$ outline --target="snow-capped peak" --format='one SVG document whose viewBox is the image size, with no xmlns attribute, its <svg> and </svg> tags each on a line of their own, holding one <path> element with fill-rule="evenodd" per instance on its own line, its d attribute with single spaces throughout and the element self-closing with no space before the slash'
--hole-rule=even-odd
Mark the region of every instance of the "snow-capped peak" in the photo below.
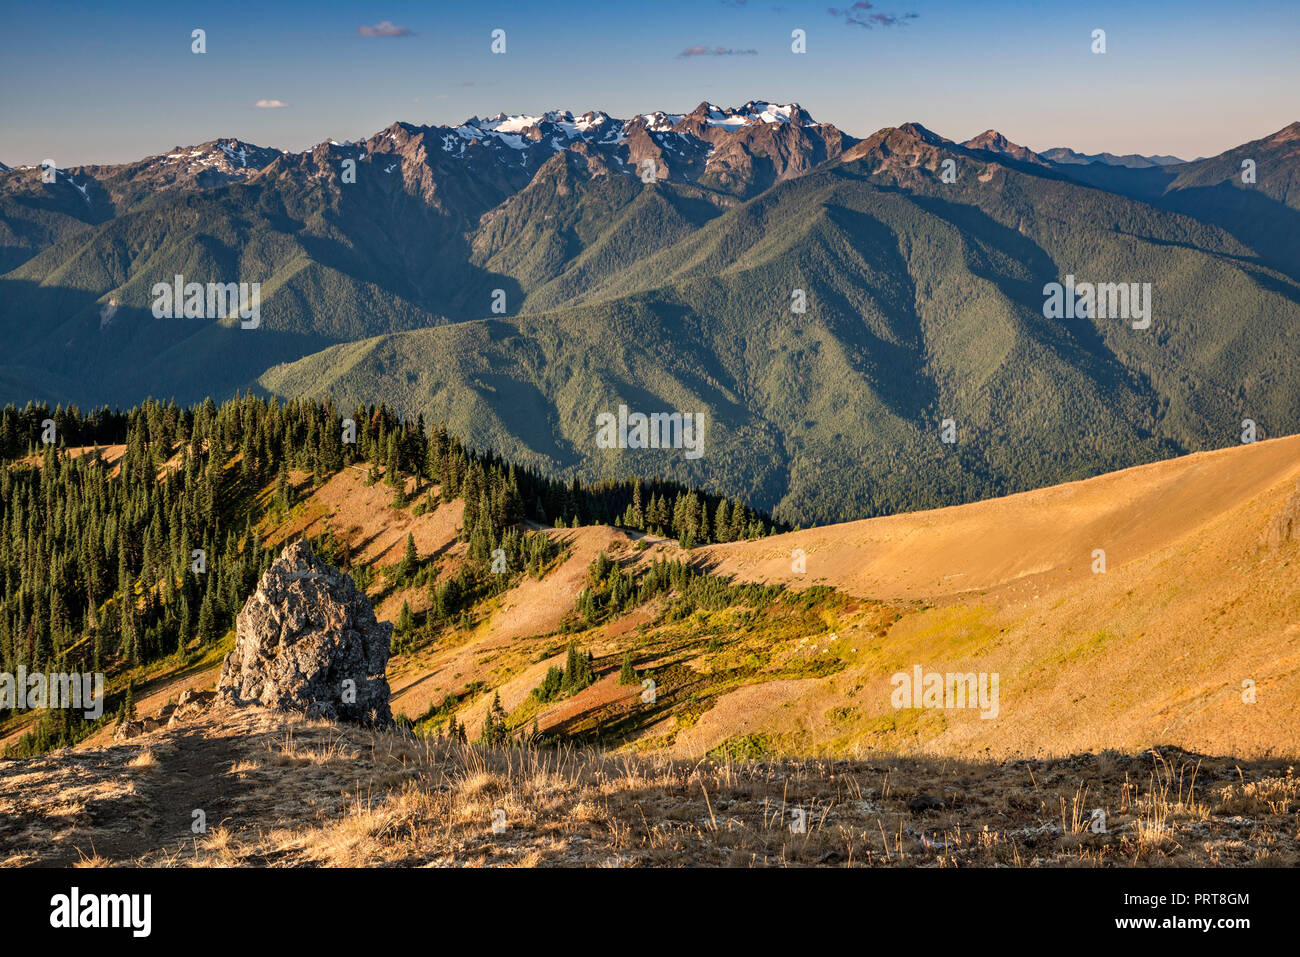
<svg viewBox="0 0 1300 957">
<path fill-rule="evenodd" d="M 554 152 L 564 149 L 573 141 L 612 143 L 620 141 L 624 124 L 602 111 L 589 111 L 576 117 L 569 110 L 552 110 L 539 115 L 501 113 L 485 118 L 471 117 L 442 137 L 443 151 L 463 155 L 469 142 L 493 143 L 516 150 L 526 150 L 540 143 L 548 143 Z"/>
<path fill-rule="evenodd" d="M 787 124 L 795 122 L 805 126 L 816 125 L 810 116 L 797 104 L 774 104 L 766 101 L 756 100 L 748 102 L 739 108 L 723 108 L 710 103 L 703 103 L 693 115 L 698 116 L 706 125 L 728 129 L 734 129 L 757 124 Z"/>
<path fill-rule="evenodd" d="M 538 114 L 507 114 L 503 112 L 486 118 L 470 117 L 453 130 L 463 141 L 495 139 L 499 144 L 523 150 L 539 142 L 553 142 L 562 146 L 573 140 L 606 143 L 620 142 L 627 123 L 601 111 L 589 111 L 576 116 L 569 110 L 557 109 Z M 690 114 L 657 111 L 640 114 L 637 118 L 648 132 L 661 133 L 672 130 L 689 117 L 700 119 L 706 125 L 727 130 L 758 124 L 786 124 L 815 125 L 810 116 L 796 104 L 776 104 L 755 99 L 738 108 L 725 108 L 706 102 Z M 444 151 L 462 153 L 464 144 L 451 135 L 444 135 Z"/>
<path fill-rule="evenodd" d="M 507 115 L 503 113 L 498 114 L 476 124 L 472 124 L 468 121 L 465 125 L 476 125 L 480 130 L 504 133 L 520 133 L 537 126 L 542 122 L 555 114 L 548 114 L 533 116 L 524 114 L 514 115 Z"/>
<path fill-rule="evenodd" d="M 585 132 L 589 130 L 603 126 L 613 120 L 605 111 L 588 111 L 576 119 L 575 125 L 580 131 Z"/>
<path fill-rule="evenodd" d="M 672 128 L 684 118 L 684 114 L 670 114 L 659 110 L 651 113 L 641 114 L 641 118 L 644 122 L 647 129 L 653 131 L 665 131 Z"/>
<path fill-rule="evenodd" d="M 597 109 L 578 114 L 566 109 L 556 109 L 537 114 L 528 113 L 508 114 L 503 112 L 484 118 L 472 116 L 456 127 L 428 127 L 442 153 L 471 163 L 478 155 L 492 155 L 500 162 L 537 168 L 552 156 L 579 145 L 604 151 L 620 149 L 643 133 L 652 138 L 655 148 L 677 154 L 678 163 L 712 155 L 730 132 L 780 126 L 817 127 L 816 123 L 797 103 L 779 104 L 753 99 L 737 109 L 704 102 L 689 113 L 646 112 L 623 121 Z M 630 148 L 640 151 L 648 147 L 641 143 Z M 626 163 L 626 156 L 614 155 L 619 163 Z"/>
<path fill-rule="evenodd" d="M 259 147 L 234 138 L 222 138 L 201 145 L 189 147 L 178 147 L 166 154 L 154 158 L 154 162 L 177 173 L 197 173 L 211 171 L 234 177 L 246 178 L 260 171 L 283 153 L 279 149 Z"/>
</svg>

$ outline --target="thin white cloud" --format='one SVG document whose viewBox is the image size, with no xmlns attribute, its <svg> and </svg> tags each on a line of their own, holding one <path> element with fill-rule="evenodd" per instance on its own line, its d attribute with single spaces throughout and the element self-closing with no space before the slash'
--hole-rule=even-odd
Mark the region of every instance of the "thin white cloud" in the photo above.
<svg viewBox="0 0 1300 957">
<path fill-rule="evenodd" d="M 757 55 L 758 51 L 754 49 L 738 49 L 728 48 L 718 45 L 711 47 L 704 45 L 695 45 L 686 48 L 676 56 L 680 59 L 707 56 L 738 56 Z"/>
<path fill-rule="evenodd" d="M 372 26 L 364 25 L 358 28 L 358 35 L 364 37 L 372 37 L 391 38 L 411 36 L 415 35 L 408 27 L 394 24 L 390 21 L 386 20 Z"/>
<path fill-rule="evenodd" d="M 255 107 L 263 109 L 273 109 L 286 108 L 288 104 L 277 99 L 262 99 L 256 102 Z"/>
</svg>

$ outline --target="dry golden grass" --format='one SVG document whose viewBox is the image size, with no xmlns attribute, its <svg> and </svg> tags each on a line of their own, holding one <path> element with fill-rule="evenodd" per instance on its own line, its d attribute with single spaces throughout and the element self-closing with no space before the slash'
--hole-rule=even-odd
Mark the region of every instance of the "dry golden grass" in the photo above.
<svg viewBox="0 0 1300 957">
<path fill-rule="evenodd" d="M 791 689 L 740 688 L 703 715 L 687 741 L 696 754 L 754 728 L 795 741 L 800 752 L 850 752 L 856 744 L 922 753 L 1065 754 L 1116 747 L 1134 752 L 1158 741 L 1201 752 L 1257 756 L 1287 752 L 1300 736 L 1300 541 L 1265 545 L 1265 532 L 1292 499 L 1300 474 L 1300 436 L 1287 437 L 1173 459 L 1080 481 L 971 504 L 828 526 L 696 550 L 725 575 L 801 588 L 820 583 L 869 600 L 904 599 L 902 619 L 878 643 L 864 635 L 844 674 Z M 984 721 L 973 710 L 951 711 L 922 727 L 895 728 L 889 702 L 889 675 L 916 664 L 940 670 L 1000 673 L 1002 706 L 997 719 Z M 790 556 L 796 547 L 806 552 L 807 574 L 792 574 Z M 833 716 L 847 703 L 857 709 L 856 717 L 840 723 Z M 1106 572 L 1094 573 L 1094 549 L 1105 551 Z M 1246 704 L 1242 686 L 1247 679 L 1259 694 Z"/>
<path fill-rule="evenodd" d="M 1214 793 L 1215 812 L 1242 815 L 1270 814 L 1283 816 L 1294 813 L 1300 805 L 1300 780 L 1289 770 L 1285 777 L 1232 784 L 1217 788 Z"/>
<path fill-rule="evenodd" d="M 138 762 L 141 745 L 86 750 L 82 793 L 60 802 L 55 760 L 0 764 L 0 793 L 8 793 L 5 777 L 24 780 L 29 808 L 50 807 L 21 825 L 0 824 L 0 859 L 10 865 L 77 862 L 82 866 L 685 866 L 1227 866 L 1300 864 L 1300 793 L 1293 763 L 1282 759 L 1252 761 L 1197 756 L 1170 748 L 1054 759 L 973 761 L 893 755 L 744 762 L 688 760 L 581 749 L 494 749 L 252 711 L 205 719 L 187 735 L 143 745 L 157 769 L 127 792 L 116 785 Z M 130 833 L 105 831 L 87 822 L 75 804 L 100 793 L 99 813 L 136 821 Z M 207 833 L 189 833 L 192 807 L 206 808 Z M 212 771 L 187 778 L 178 771 L 209 766 Z M 1095 810 L 1105 811 L 1105 831 L 1096 828 Z"/>
<path fill-rule="evenodd" d="M 159 762 L 156 756 L 151 750 L 146 749 L 141 751 L 128 762 L 127 766 L 134 771 L 139 772 L 152 771 L 157 769 Z"/>
<path fill-rule="evenodd" d="M 77 861 L 71 865 L 76 868 L 100 868 L 114 865 L 112 861 L 100 855 L 92 850 L 89 854 L 82 854 Z"/>
<path fill-rule="evenodd" d="M 390 662 L 394 712 L 416 720 L 451 694 L 462 698 L 456 718 L 477 731 L 497 693 L 508 713 L 523 707 L 550 665 L 561 663 L 563 641 L 550 634 L 581 588 L 587 562 L 599 549 L 627 563 L 675 556 L 714 565 L 716 573 L 803 589 L 830 584 L 858 605 L 818 629 L 795 627 L 756 648 L 745 644 L 758 628 L 731 609 L 691 617 L 701 636 L 680 641 L 643 608 L 578 636 L 582 646 L 615 663 L 627 650 L 640 660 L 681 661 L 683 679 L 746 663 L 745 651 L 766 664 L 728 687 L 634 727 L 603 694 L 605 685 L 537 711 L 540 727 L 611 720 L 631 748 L 665 750 L 685 760 L 753 735 L 767 738 L 772 754 L 847 755 L 885 751 L 918 755 L 1060 756 L 1116 748 L 1135 753 L 1159 742 L 1198 752 L 1267 758 L 1300 739 L 1300 711 L 1290 705 L 1300 694 L 1300 541 L 1264 547 L 1261 534 L 1293 495 L 1300 472 L 1300 435 L 1180 458 L 966 506 L 885 517 L 682 552 L 671 542 L 637 552 L 631 536 L 607 526 L 565 531 L 570 558 L 540 583 L 529 580 L 482 607 L 478 625 L 453 631 Z M 891 675 L 917 665 L 940 671 L 997 673 L 1001 681 L 1001 711 L 988 721 L 974 709 L 899 713 L 891 705 Z M 792 572 L 791 553 L 797 547 L 807 552 L 807 574 Z M 355 544 L 358 548 L 378 531 L 358 517 Z M 1094 549 L 1107 555 L 1106 573 L 1094 573 Z M 802 674 L 823 660 L 835 666 L 828 674 Z M 717 636 L 725 650 L 709 655 L 706 638 Z M 788 668 L 792 676 L 771 680 L 777 668 Z M 885 621 L 873 606 L 898 613 Z"/>
<path fill-rule="evenodd" d="M 199 866 L 214 867 L 225 867 L 238 866 L 239 860 L 234 834 L 224 826 L 218 826 L 207 832 L 203 839 L 195 841 L 195 852 L 193 860 L 185 862 Z"/>
</svg>

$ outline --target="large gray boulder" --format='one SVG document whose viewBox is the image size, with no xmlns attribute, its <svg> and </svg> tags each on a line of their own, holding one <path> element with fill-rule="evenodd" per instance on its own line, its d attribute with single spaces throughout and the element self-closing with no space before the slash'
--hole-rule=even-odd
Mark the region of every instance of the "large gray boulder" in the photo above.
<svg viewBox="0 0 1300 957">
<path fill-rule="evenodd" d="M 263 576 L 257 588 L 238 615 L 235 646 L 224 661 L 216 695 L 224 703 L 237 706 L 252 705 L 301 712 L 311 716 L 373 724 L 391 722 L 390 691 L 386 676 L 393 625 L 376 620 L 370 601 L 345 574 L 318 559 L 303 541 L 290 544 Z"/>
</svg>

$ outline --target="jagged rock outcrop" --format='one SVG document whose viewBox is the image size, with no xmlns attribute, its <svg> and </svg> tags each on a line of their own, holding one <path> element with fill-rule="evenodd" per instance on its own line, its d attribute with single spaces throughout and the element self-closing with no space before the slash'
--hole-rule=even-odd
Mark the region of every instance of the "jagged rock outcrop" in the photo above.
<svg viewBox="0 0 1300 957">
<path fill-rule="evenodd" d="M 345 574 L 318 559 L 304 541 L 286 546 L 238 615 L 236 645 L 224 661 L 217 691 L 219 703 L 236 706 L 257 705 L 330 719 L 385 725 L 392 720 L 386 671 L 393 625 L 376 620 L 370 601 Z"/>
<path fill-rule="evenodd" d="M 163 709 L 159 714 L 166 718 L 168 727 L 173 727 L 184 721 L 204 713 L 213 702 L 216 696 L 215 692 L 207 691 L 199 691 L 191 689 L 182 692 L 176 704 Z M 162 712 L 168 712 L 165 716 Z"/>
<path fill-rule="evenodd" d="M 216 692 L 188 689 L 179 696 L 178 701 L 167 703 L 154 714 L 140 719 L 133 719 L 120 722 L 114 731 L 113 740 L 124 741 L 164 727 L 170 728 L 205 713 L 216 698 Z"/>
<path fill-rule="evenodd" d="M 124 741 L 136 737 L 145 732 L 144 722 L 139 720 L 126 720 L 119 723 L 114 731 L 113 740 L 118 741 Z"/>
</svg>

